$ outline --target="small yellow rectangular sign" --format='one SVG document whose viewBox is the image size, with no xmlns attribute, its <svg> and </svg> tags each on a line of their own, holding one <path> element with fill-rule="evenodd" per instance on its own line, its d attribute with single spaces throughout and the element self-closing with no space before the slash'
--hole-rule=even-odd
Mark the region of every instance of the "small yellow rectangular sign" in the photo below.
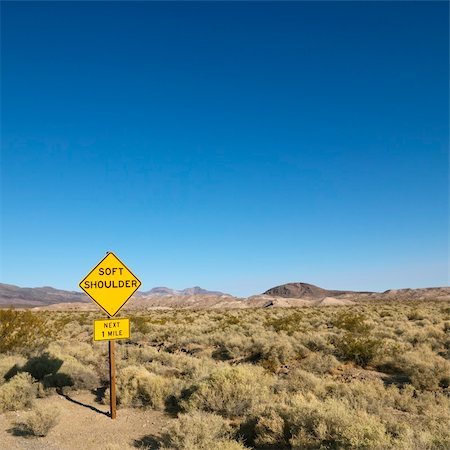
<svg viewBox="0 0 450 450">
<path fill-rule="evenodd" d="M 108 340 L 125 339 L 130 338 L 130 322 L 128 318 L 121 319 L 94 320 L 94 341 Z"/>
</svg>

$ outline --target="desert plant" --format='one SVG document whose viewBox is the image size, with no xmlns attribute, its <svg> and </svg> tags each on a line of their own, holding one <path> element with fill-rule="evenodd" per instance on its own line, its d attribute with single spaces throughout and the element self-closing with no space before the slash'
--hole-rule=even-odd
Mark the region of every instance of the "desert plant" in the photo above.
<svg viewBox="0 0 450 450">
<path fill-rule="evenodd" d="M 256 420 L 254 432 L 255 435 L 254 442 L 257 447 L 272 448 L 283 448 L 287 446 L 289 437 L 284 420 L 277 410 L 271 408 L 268 410 L 263 412 Z"/>
<path fill-rule="evenodd" d="M 17 355 L 11 355 L 9 356 L 3 355 L 0 358 L 0 386 L 13 376 L 19 372 L 21 366 L 25 364 L 26 360 L 23 356 Z"/>
<path fill-rule="evenodd" d="M 251 413 L 260 409 L 269 401 L 271 391 L 274 380 L 260 367 L 242 365 L 234 367 L 223 367 L 215 371 L 207 378 L 190 388 L 186 399 L 181 402 L 181 407 L 187 410 L 198 409 L 217 413 L 226 417 L 236 417 Z"/>
<path fill-rule="evenodd" d="M 45 320 L 44 316 L 33 313 L 29 311 L 3 310 L 0 309 L 0 354 L 20 350 L 26 350 L 30 348 L 35 348 L 43 343 L 47 339 L 48 335 L 45 328 Z"/>
<path fill-rule="evenodd" d="M 391 360 L 388 365 L 391 371 L 403 373 L 408 376 L 412 385 L 416 388 L 422 390 L 436 391 L 440 388 L 447 388 L 450 384 L 450 362 L 437 355 L 424 345 L 419 349 L 407 352 L 398 356 L 395 360 Z"/>
<path fill-rule="evenodd" d="M 214 448 L 214 443 L 219 440 L 228 439 L 231 435 L 231 431 L 230 427 L 224 419 L 217 415 L 199 411 L 194 411 L 187 414 L 181 414 L 175 422 L 169 426 L 163 436 L 163 440 L 166 446 L 174 450 L 197 449 L 203 449 L 207 450 Z"/>
<path fill-rule="evenodd" d="M 357 364 L 363 366 L 367 366 L 379 353 L 383 346 L 383 342 L 379 339 L 371 336 L 372 325 L 367 323 L 367 319 L 365 315 L 356 313 L 345 312 L 338 315 L 334 322 L 335 326 L 345 331 L 343 335 L 335 339 L 334 343 L 339 355 L 345 359 L 352 360 Z"/>
<path fill-rule="evenodd" d="M 336 327 L 349 332 L 359 334 L 366 334 L 370 332 L 373 327 L 367 323 L 367 318 L 364 314 L 360 313 L 356 313 L 349 311 L 344 311 L 339 313 L 333 321 L 333 325 Z"/>
<path fill-rule="evenodd" d="M 332 355 L 325 355 L 319 352 L 315 353 L 311 353 L 300 361 L 301 368 L 306 371 L 321 375 L 332 372 L 334 368 L 335 368 L 339 365 L 339 361 Z"/>
<path fill-rule="evenodd" d="M 14 428 L 22 434 L 37 436 L 42 437 L 46 436 L 53 427 L 58 423 L 59 417 L 59 411 L 52 407 L 40 407 L 36 407 L 36 409 L 27 413 L 22 421 L 17 422 Z"/>
<path fill-rule="evenodd" d="M 311 373 L 297 368 L 290 371 L 284 379 L 280 381 L 277 387 L 283 389 L 289 393 L 314 393 L 316 394 L 324 389 L 324 384 L 322 379 Z"/>
<path fill-rule="evenodd" d="M 18 373 L 7 382 L 0 386 L 0 412 L 18 410 L 31 406 L 37 394 L 38 388 L 37 384 L 30 374 L 26 373 Z"/>
<path fill-rule="evenodd" d="M 378 417 L 369 415 L 363 411 L 350 410 L 346 405 L 333 399 L 328 399 L 323 402 L 312 399 L 308 401 L 298 396 L 295 406 L 286 414 L 286 420 L 291 436 L 289 441 L 293 449 L 310 449 L 325 448 L 348 449 L 387 449 L 390 441 L 384 426 Z"/>
<path fill-rule="evenodd" d="M 170 381 L 166 378 L 151 373 L 143 367 L 134 366 L 130 366 L 121 370 L 117 378 L 117 395 L 118 403 L 123 406 L 142 407 L 148 407 L 156 409 L 163 409 L 167 398 L 170 393 Z"/>
<path fill-rule="evenodd" d="M 298 310 L 295 310 L 284 313 L 281 317 L 269 318 L 266 320 L 265 325 L 271 328 L 277 332 L 285 332 L 290 335 L 297 331 L 302 331 L 302 320 L 304 316 L 302 312 Z"/>
<path fill-rule="evenodd" d="M 376 358 L 382 348 L 383 344 L 381 340 L 364 335 L 356 335 L 351 332 L 347 332 L 340 338 L 336 339 L 335 344 L 340 356 L 346 359 L 350 360 L 363 367 L 367 366 L 370 363 Z"/>
</svg>

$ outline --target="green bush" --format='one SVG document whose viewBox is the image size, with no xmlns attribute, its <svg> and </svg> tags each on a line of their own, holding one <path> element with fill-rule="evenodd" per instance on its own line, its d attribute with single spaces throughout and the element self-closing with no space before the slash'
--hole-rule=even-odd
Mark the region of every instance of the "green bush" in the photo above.
<svg viewBox="0 0 450 450">
<path fill-rule="evenodd" d="M 48 336 L 48 330 L 46 329 L 44 316 L 27 311 L 5 310 L 0 309 L 0 354 L 14 351 L 23 350 L 27 351 L 31 348 L 35 349 L 44 343 Z"/>
<path fill-rule="evenodd" d="M 350 360 L 363 367 L 371 363 L 380 352 L 383 346 L 383 341 L 370 335 L 373 327 L 367 323 L 367 318 L 362 314 L 358 314 L 349 312 L 345 312 L 338 315 L 334 322 L 334 326 L 346 331 L 342 336 L 335 338 L 334 344 L 340 356 L 345 359 Z"/>
<path fill-rule="evenodd" d="M 365 315 L 361 313 L 357 313 L 345 311 L 338 314 L 334 320 L 333 325 L 338 328 L 352 333 L 361 334 L 367 334 L 371 331 L 372 327 L 367 323 L 367 319 Z"/>
<path fill-rule="evenodd" d="M 335 341 L 335 345 L 339 353 L 339 355 L 345 359 L 350 360 L 363 367 L 367 366 L 370 363 L 378 356 L 383 346 L 382 340 L 363 335 L 355 335 L 350 332 L 347 332 L 340 338 Z"/>
<path fill-rule="evenodd" d="M 265 323 L 265 326 L 271 328 L 278 333 L 285 332 L 289 335 L 291 335 L 295 332 L 302 331 L 302 324 L 304 316 L 300 311 L 289 311 L 284 313 L 282 317 L 268 318 Z"/>
</svg>

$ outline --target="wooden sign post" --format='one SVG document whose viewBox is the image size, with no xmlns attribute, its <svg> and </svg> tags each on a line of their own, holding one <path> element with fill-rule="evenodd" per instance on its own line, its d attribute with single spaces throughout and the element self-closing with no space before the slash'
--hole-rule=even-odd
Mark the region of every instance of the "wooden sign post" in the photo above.
<svg viewBox="0 0 450 450">
<path fill-rule="evenodd" d="M 116 339 L 128 339 L 130 336 L 130 322 L 128 318 L 119 318 L 113 319 L 94 320 L 94 341 L 99 341 L 108 340 L 109 354 L 109 368 L 110 390 L 110 415 L 113 420 L 116 416 L 116 389 L 115 342 Z"/>
<path fill-rule="evenodd" d="M 111 419 L 116 419 L 116 382 L 115 377 L 116 379 L 115 356 L 115 340 L 109 340 L 109 363 L 110 385 L 110 415 Z"/>
<path fill-rule="evenodd" d="M 108 314 L 109 319 L 94 321 L 94 341 L 108 340 L 109 348 L 110 403 L 110 415 L 111 419 L 116 419 L 116 378 L 115 355 L 115 339 L 126 339 L 130 337 L 130 324 L 129 319 L 115 319 L 113 318 L 142 284 L 127 267 L 111 252 L 107 252 L 107 254 L 89 273 L 80 283 L 79 285 L 84 292 Z"/>
</svg>

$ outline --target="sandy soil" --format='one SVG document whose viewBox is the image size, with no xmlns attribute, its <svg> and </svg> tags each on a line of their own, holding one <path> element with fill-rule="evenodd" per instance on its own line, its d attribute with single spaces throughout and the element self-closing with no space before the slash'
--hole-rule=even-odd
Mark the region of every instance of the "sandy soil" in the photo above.
<svg viewBox="0 0 450 450">
<path fill-rule="evenodd" d="M 88 392 L 70 393 L 68 398 L 56 394 L 44 399 L 36 399 L 36 405 L 44 405 L 60 410 L 59 422 L 49 433 L 46 437 L 34 437 L 15 435 L 14 425 L 24 417 L 26 411 L 9 412 L 0 415 L 0 448 L 6 450 L 61 450 L 120 449 L 139 448 L 154 449 L 158 448 L 157 442 L 161 432 L 169 422 L 174 419 L 164 413 L 150 410 L 128 409 L 118 409 L 115 421 L 108 417 L 109 406 L 96 404 L 94 395 Z"/>
</svg>

